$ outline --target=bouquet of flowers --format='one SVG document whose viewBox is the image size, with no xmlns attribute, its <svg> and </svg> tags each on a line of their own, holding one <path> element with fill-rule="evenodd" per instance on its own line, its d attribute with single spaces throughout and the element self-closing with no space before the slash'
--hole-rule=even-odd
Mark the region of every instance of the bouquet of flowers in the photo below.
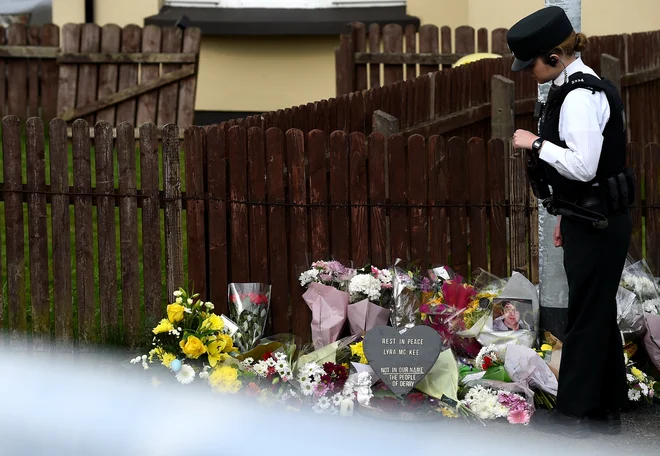
<svg viewBox="0 0 660 456">
<path fill-rule="evenodd" d="M 174 292 L 175 301 L 167 306 L 167 318 L 162 319 L 152 331 L 153 335 L 152 344 L 154 348 L 146 355 L 139 356 L 131 360 L 132 364 L 141 363 L 144 369 L 148 369 L 150 364 L 158 363 L 174 373 L 178 382 L 185 384 L 192 383 L 197 375 L 204 377 L 209 369 L 237 354 L 238 350 L 234 345 L 234 340 L 228 333 L 225 323 L 224 316 L 219 316 L 211 312 L 214 307 L 212 303 L 199 301 L 198 294 L 189 295 L 187 291 L 181 288 Z"/>
<path fill-rule="evenodd" d="M 423 302 L 424 296 L 432 293 L 433 289 L 433 283 L 426 277 L 422 277 L 419 272 L 399 266 L 401 260 L 397 259 L 394 265 L 391 269 L 392 279 L 392 311 L 390 319 L 392 326 L 401 332 L 411 328 L 418 323 L 417 315 Z"/>
<path fill-rule="evenodd" d="M 654 279 L 649 267 L 645 260 L 643 260 L 627 265 L 623 270 L 620 282 L 620 286 L 634 293 L 641 302 L 644 312 L 655 315 L 660 315 L 660 291 L 658 286 Z"/>
<path fill-rule="evenodd" d="M 651 404 L 655 395 L 655 383 L 654 379 L 646 374 L 636 367 L 632 362 L 628 362 L 626 368 L 627 373 L 628 395 L 629 400 L 636 402 L 643 400 Z"/>
<path fill-rule="evenodd" d="M 257 283 L 230 283 L 228 289 L 230 318 L 235 321 L 239 328 L 235 336 L 236 346 L 243 352 L 249 351 L 258 341 L 263 335 L 268 316 L 270 301 L 271 286 Z"/>
<path fill-rule="evenodd" d="M 463 325 L 465 329 L 460 335 L 475 337 L 482 328 L 486 318 L 492 309 L 492 305 L 493 299 L 498 297 L 506 284 L 506 281 L 497 277 L 480 268 L 474 275 L 473 286 L 476 292 L 463 314 Z"/>
<path fill-rule="evenodd" d="M 348 288 L 350 303 L 347 308 L 347 316 L 350 324 L 351 334 L 360 334 L 379 325 L 386 325 L 390 315 L 390 310 L 384 306 L 391 300 L 392 276 L 389 270 L 381 270 L 371 265 L 359 270 L 349 281 Z"/>
<path fill-rule="evenodd" d="M 351 278 L 356 274 L 356 270 L 347 267 L 336 261 L 323 261 L 319 260 L 312 263 L 311 268 L 301 273 L 299 280 L 302 287 L 306 288 L 312 283 L 317 283 L 337 288 L 341 290 L 345 291 Z"/>
<path fill-rule="evenodd" d="M 505 391 L 499 391 L 492 388 L 480 385 L 476 385 L 468 390 L 464 398 L 461 402 L 480 419 L 485 420 L 490 420 L 500 418 L 507 418 L 507 421 L 512 424 L 529 424 L 534 411 L 533 408 L 524 397 L 516 393 Z"/>
<path fill-rule="evenodd" d="M 349 377 L 348 368 L 343 365 L 339 365 L 331 362 L 327 362 L 321 365 L 316 362 L 305 363 L 298 371 L 297 379 L 301 392 L 307 399 L 313 403 L 312 409 L 317 413 L 339 414 L 343 401 L 353 402 L 354 391 L 350 388 L 344 389 Z"/>
</svg>

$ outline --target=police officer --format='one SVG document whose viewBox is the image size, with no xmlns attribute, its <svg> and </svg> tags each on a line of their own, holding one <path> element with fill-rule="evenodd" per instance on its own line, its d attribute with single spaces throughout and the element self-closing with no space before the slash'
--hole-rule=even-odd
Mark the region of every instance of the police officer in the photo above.
<svg viewBox="0 0 660 456">
<path fill-rule="evenodd" d="M 582 437 L 592 430 L 610 433 L 620 432 L 620 411 L 627 403 L 627 386 L 622 342 L 617 323 L 616 295 L 630 240 L 632 225 L 628 207 L 633 198 L 633 180 L 629 170 L 625 169 L 626 137 L 623 104 L 614 85 L 599 78 L 575 53 L 586 49 L 588 41 L 584 34 L 576 33 L 562 8 L 547 7 L 522 19 L 508 31 L 507 41 L 514 58 L 512 71 L 527 71 L 539 84 L 553 82 L 543 111 L 538 134 L 518 129 L 513 136 L 513 147 L 527 149 L 529 158 L 538 164 L 542 182 L 531 182 L 533 186 L 545 185 L 549 195 L 540 195 L 549 212 L 558 216 L 554 237 L 555 246 L 562 246 L 569 291 L 568 313 L 564 337 L 556 408 L 544 424 L 563 434 Z"/>
</svg>

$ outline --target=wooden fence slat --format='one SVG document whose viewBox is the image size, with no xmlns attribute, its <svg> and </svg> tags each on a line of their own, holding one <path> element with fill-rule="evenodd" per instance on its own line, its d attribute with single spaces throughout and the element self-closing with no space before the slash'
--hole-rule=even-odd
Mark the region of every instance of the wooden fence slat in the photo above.
<svg viewBox="0 0 660 456">
<path fill-rule="evenodd" d="M 488 34 L 488 30 L 485 28 L 479 28 L 477 32 L 477 52 L 481 53 L 485 53 L 489 52 Z"/>
<path fill-rule="evenodd" d="M 105 343 L 119 340 L 117 289 L 117 268 L 115 210 L 114 196 L 102 196 L 114 193 L 114 149 L 112 129 L 111 125 L 105 122 L 98 122 L 95 127 L 94 143 L 96 162 L 96 181 L 98 237 L 99 292 L 101 325 L 101 342 Z"/>
<path fill-rule="evenodd" d="M 380 52 L 381 37 L 380 24 L 374 23 L 369 26 L 369 53 L 376 53 Z M 371 89 L 381 86 L 380 77 L 380 64 L 369 64 L 369 75 L 370 81 L 369 86 Z"/>
<path fill-rule="evenodd" d="M 285 196 L 285 182 L 284 171 L 286 162 L 286 149 L 284 145 L 284 134 L 280 129 L 270 128 L 266 132 L 267 171 L 268 201 L 276 205 L 268 206 L 268 225 L 271 233 L 268 240 L 270 263 L 270 281 L 272 285 L 271 302 L 271 313 L 273 334 L 287 333 L 291 331 L 289 317 L 290 313 L 289 294 L 289 282 L 288 267 L 289 263 L 287 247 L 288 233 L 286 223 L 286 209 L 282 204 L 286 203 Z"/>
<path fill-rule="evenodd" d="M 460 26 L 455 29 L 455 37 L 456 41 L 455 48 L 455 52 L 458 54 L 470 54 L 475 52 L 475 31 L 473 27 L 469 26 Z"/>
<path fill-rule="evenodd" d="M 335 50 L 336 86 L 336 96 L 347 94 L 353 91 L 355 86 L 355 66 L 354 62 L 355 46 L 353 36 L 353 24 L 349 24 L 344 29 L 340 35 L 340 40 L 339 45 Z"/>
<path fill-rule="evenodd" d="M 647 259 L 650 268 L 657 275 L 660 270 L 660 184 L 659 180 L 660 168 L 660 145 L 653 143 L 647 146 L 645 150 L 644 167 L 646 173 L 645 178 L 645 197 L 647 209 L 645 220 L 646 220 L 646 255 L 643 257 Z"/>
<path fill-rule="evenodd" d="M 511 271 L 520 272 L 529 278 L 529 270 L 527 254 L 527 235 L 528 225 L 526 203 L 527 205 L 528 185 L 526 177 L 526 160 L 524 150 L 512 148 L 510 152 L 509 165 L 510 187 L 510 207 L 509 226 L 511 253 L 510 255 L 511 267 Z"/>
<path fill-rule="evenodd" d="M 629 254 L 635 258 L 642 258 L 643 253 L 642 248 L 642 221 L 641 196 L 642 181 L 644 174 L 643 152 L 638 143 L 629 143 L 627 146 L 627 155 L 630 167 L 634 170 L 636 187 L 635 192 L 636 196 L 636 200 L 630 210 L 632 221 L 632 235 L 629 250 Z"/>
<path fill-rule="evenodd" d="M 502 28 L 498 28 L 491 31 L 491 52 L 499 54 L 505 54 L 509 52 L 506 37 L 508 29 Z"/>
<path fill-rule="evenodd" d="M 54 193 L 51 198 L 51 214 L 52 226 L 57 228 L 52 231 L 53 293 L 54 325 L 56 344 L 63 348 L 71 348 L 74 334 L 73 329 L 73 307 L 72 294 L 71 229 L 69 196 L 65 194 L 69 189 L 69 159 L 67 129 L 66 121 L 56 118 L 50 122 L 49 135 L 50 177 L 50 189 Z"/>
<path fill-rule="evenodd" d="M 3 117 L 8 115 L 6 103 L 7 101 L 7 89 L 6 68 L 6 60 L 0 58 L 0 115 Z M 4 27 L 0 25 L 0 45 L 6 45 L 6 37 L 5 33 L 6 31 Z"/>
<path fill-rule="evenodd" d="M 405 47 L 406 53 L 416 53 L 417 47 L 417 32 L 415 24 L 407 24 L 404 31 L 405 39 Z M 417 74 L 416 68 L 417 64 L 406 64 L 405 67 L 405 72 L 406 80 L 411 80 L 415 78 Z"/>
<path fill-rule="evenodd" d="M 491 273 L 499 277 L 503 278 L 508 276 L 508 270 L 507 261 L 508 257 L 507 250 L 507 227 L 505 202 L 506 198 L 504 181 L 505 177 L 505 149 L 504 142 L 499 139 L 491 139 L 488 143 L 488 169 L 486 181 L 489 192 L 489 198 L 491 206 L 489 210 L 489 228 Z"/>
<path fill-rule="evenodd" d="M 121 51 L 125 53 L 139 52 L 141 47 L 141 28 L 132 24 L 123 28 L 122 33 L 122 38 Z M 139 64 L 119 64 L 119 73 L 118 92 L 128 88 L 136 86 L 138 82 Z M 136 124 L 136 98 L 132 98 L 118 103 L 116 112 L 117 118 L 116 123 L 128 122 L 132 124 Z"/>
<path fill-rule="evenodd" d="M 403 37 L 401 25 L 396 24 L 388 24 L 383 27 L 383 42 L 384 52 L 388 53 L 401 53 L 403 50 Z M 403 65 L 384 65 L 384 83 L 387 85 L 403 80 Z"/>
<path fill-rule="evenodd" d="M 98 83 L 98 64 L 81 64 L 79 67 L 76 102 L 75 106 L 79 107 L 88 105 L 96 100 Z M 81 25 L 80 51 L 84 53 L 93 52 L 98 52 L 100 48 L 101 29 L 98 25 L 91 23 L 86 23 Z M 87 122 L 91 124 L 95 123 L 95 114 L 90 114 L 83 117 Z"/>
<path fill-rule="evenodd" d="M 78 317 L 78 340 L 81 347 L 97 342 L 97 334 L 95 314 L 95 290 L 94 281 L 95 265 L 93 251 L 92 193 L 91 174 L 91 144 L 88 123 L 81 118 L 73 122 L 72 129 L 73 168 L 74 192 L 78 195 L 74 196 L 76 275 L 76 298 Z"/>
<path fill-rule="evenodd" d="M 468 223 L 465 205 L 467 201 L 467 182 L 465 146 L 464 138 L 452 137 L 448 142 L 448 168 L 449 174 L 448 185 L 449 189 L 448 196 L 450 206 L 450 220 L 451 266 L 453 270 L 464 277 L 468 277 L 468 238 L 467 227 Z"/>
<path fill-rule="evenodd" d="M 329 153 L 325 131 L 313 130 L 308 135 L 309 184 L 310 192 L 310 203 L 315 204 L 324 205 L 328 203 L 328 173 L 326 165 L 326 154 Z M 320 206 L 310 208 L 311 256 L 312 254 L 312 261 L 328 258 L 330 245 L 328 209 L 326 206 Z"/>
<path fill-rule="evenodd" d="M 529 278 L 531 282 L 535 284 L 539 283 L 539 266 L 540 262 L 539 257 L 539 229 L 538 206 L 538 200 L 534 195 L 530 187 L 528 185 L 529 213 L 529 234 L 528 238 L 530 262 L 530 274 Z"/>
<path fill-rule="evenodd" d="M 57 96 L 57 112 L 61 113 L 77 107 L 76 98 L 78 83 L 78 64 L 63 64 L 59 66 L 59 82 Z M 82 28 L 80 24 L 65 24 L 62 28 L 62 52 L 80 52 L 81 32 Z"/>
<path fill-rule="evenodd" d="M 50 60 L 43 60 L 40 62 L 41 74 L 40 82 L 41 86 L 41 113 L 42 119 L 51 120 L 57 116 L 58 80 L 58 65 L 56 61 Z M 42 46 L 46 46 L 59 47 L 60 33 L 59 27 L 53 24 L 47 24 L 40 27 L 40 41 Z"/>
<path fill-rule="evenodd" d="M 46 188 L 44 129 L 43 121 L 38 118 L 30 118 L 26 124 L 27 191 L 35 193 L 29 194 L 28 205 L 29 259 L 30 269 L 31 311 L 32 322 L 33 346 L 36 350 L 48 350 L 50 346 L 50 303 L 48 291 L 49 281 L 48 270 L 49 266 L 46 202 L 46 196 L 44 192 Z"/>
<path fill-rule="evenodd" d="M 192 293 L 199 293 L 202 300 L 207 300 L 205 215 L 204 192 L 204 169 L 206 141 L 204 129 L 198 126 L 186 128 L 184 135 L 185 165 L 185 177 L 186 199 L 185 203 L 188 265 L 188 279 L 187 283 Z"/>
<path fill-rule="evenodd" d="M 27 119 L 28 97 L 28 72 L 27 60 L 23 59 L 10 59 L 7 64 L 8 114 L 17 116 L 23 121 Z M 9 26 L 7 32 L 7 43 L 11 45 L 25 46 L 27 42 L 27 32 L 26 27 L 22 24 L 14 23 Z"/>
<path fill-rule="evenodd" d="M 304 340 L 310 340 L 310 331 L 311 311 L 301 296 L 304 292 L 299 281 L 299 275 L 311 265 L 309 254 L 307 214 L 306 207 L 292 206 L 290 212 L 290 278 L 292 301 L 292 332 Z M 285 134 L 288 166 L 289 202 L 297 205 L 307 203 L 305 160 L 304 135 L 300 130 L 292 129 Z"/>
<path fill-rule="evenodd" d="M 138 347 L 143 341 L 143 328 L 141 324 L 140 303 L 138 242 L 137 191 L 135 145 L 135 137 L 133 125 L 129 123 L 123 123 L 117 127 L 117 150 L 119 174 L 119 193 L 123 195 L 119 203 L 120 229 L 121 285 L 121 297 L 123 314 L 124 342 L 131 348 Z M 148 229 L 153 230 L 154 226 Z"/>
<path fill-rule="evenodd" d="M 429 176 L 428 182 L 429 188 L 429 203 L 433 205 L 446 205 L 447 201 L 448 190 L 447 186 L 448 182 L 447 157 L 444 138 L 440 136 L 435 135 L 428 139 L 427 153 Z M 444 265 L 448 264 L 449 245 L 448 212 L 447 207 L 432 207 L 429 211 L 430 251 L 430 261 L 433 266 Z"/>
<path fill-rule="evenodd" d="M 355 52 L 366 52 L 367 46 L 367 41 L 365 24 L 357 22 L 353 24 L 353 39 L 355 48 Z M 356 77 L 354 91 L 361 91 L 368 88 L 367 73 L 367 65 L 363 64 L 355 65 L 355 71 Z"/>
<path fill-rule="evenodd" d="M 348 131 L 349 119 L 349 114 L 348 95 L 343 95 L 335 99 L 336 103 L 335 102 L 337 112 L 336 121 L 336 127 L 333 127 L 334 130 L 339 130 Z"/>
<path fill-rule="evenodd" d="M 364 112 L 365 108 L 362 93 L 358 92 L 349 94 L 349 132 L 364 132 L 365 126 L 365 119 Z"/>
<path fill-rule="evenodd" d="M 401 133 L 389 136 L 387 146 L 388 154 L 389 194 L 391 204 L 398 205 L 406 205 L 408 202 L 408 191 L 406 183 L 407 178 L 406 167 L 406 154 L 405 141 Z M 390 210 L 390 237 L 391 261 L 394 262 L 398 259 L 405 261 L 410 261 L 410 245 L 408 219 L 407 209 L 404 207 L 392 207 Z"/>
<path fill-rule="evenodd" d="M 262 283 L 268 283 L 268 241 L 267 208 L 263 205 L 250 205 L 248 209 L 250 244 L 250 281 Z M 249 182 L 248 197 L 249 201 L 258 202 L 266 202 L 266 163 L 264 131 L 258 127 L 253 127 L 248 130 L 247 145 L 247 157 Z"/>
<path fill-rule="evenodd" d="M 209 277 L 212 278 L 208 284 L 210 301 L 214 304 L 216 314 L 228 314 L 227 302 L 229 265 L 228 258 L 227 205 L 225 200 L 227 196 L 227 171 L 226 124 L 212 126 L 207 133 L 207 176 L 209 201 L 208 206 L 208 247 Z"/>
<path fill-rule="evenodd" d="M 369 136 L 368 145 L 368 154 L 369 200 L 372 205 L 370 212 L 370 224 L 369 237 L 371 241 L 371 260 L 373 264 L 380 268 L 388 264 L 387 251 L 387 225 L 386 208 L 377 206 L 377 204 L 386 204 L 386 190 L 385 186 L 386 170 L 386 159 L 385 136 L 379 132 L 374 132 Z"/>
<path fill-rule="evenodd" d="M 3 152 L 4 198 L 6 245 L 8 320 L 10 343 L 18 345 L 22 345 L 19 341 L 27 331 L 27 310 L 25 298 L 25 266 L 24 243 L 23 199 L 20 190 L 22 190 L 22 167 L 20 122 L 17 116 L 12 115 L 3 118 L 2 140 Z"/>
<path fill-rule="evenodd" d="M 157 117 L 158 91 L 152 91 L 139 96 L 137 102 L 137 120 L 136 125 L 139 127 L 146 123 L 156 123 Z M 142 52 L 161 52 L 161 28 L 154 25 L 146 25 L 143 30 L 142 37 Z M 141 84 L 158 79 L 160 72 L 160 64 L 143 64 L 141 67 Z"/>
<path fill-rule="evenodd" d="M 179 128 L 175 125 L 169 124 L 162 129 L 163 169 L 163 181 L 165 201 L 165 231 L 166 255 L 165 259 L 167 283 L 167 303 L 173 299 L 173 292 L 184 285 L 183 260 L 182 217 L 181 184 Z"/>
<path fill-rule="evenodd" d="M 102 64 L 98 66 L 99 80 L 97 97 L 101 98 L 117 92 L 118 84 L 118 64 Z M 101 52 L 108 52 L 110 53 L 119 52 L 121 45 L 121 38 L 122 30 L 117 24 L 108 24 L 102 27 L 101 36 Z M 111 106 L 101 110 L 96 115 L 97 121 L 105 121 L 115 126 L 115 122 L 116 106 Z"/>
<path fill-rule="evenodd" d="M 39 117 L 39 97 L 40 79 L 39 60 L 29 59 L 27 62 L 27 77 L 28 81 L 27 94 L 28 103 L 27 116 L 32 117 Z M 27 46 L 39 46 L 40 42 L 40 38 L 39 31 L 40 27 L 36 26 L 29 26 L 27 29 Z"/>
<path fill-rule="evenodd" d="M 154 327 L 162 317 L 164 309 L 164 303 L 162 295 L 161 226 L 159 188 L 159 149 L 158 130 L 153 123 L 142 124 L 139 131 L 140 147 L 140 184 L 142 196 L 142 251 L 144 291 L 144 304 L 147 327 Z"/>
<path fill-rule="evenodd" d="M 230 205 L 230 225 L 231 229 L 229 238 L 231 251 L 231 282 L 249 282 L 250 275 L 249 234 L 249 226 L 247 205 L 236 201 L 247 201 L 248 193 L 247 168 L 246 133 L 244 128 L 237 126 L 229 128 L 228 137 L 229 177 L 229 198 L 233 201 Z"/>
<path fill-rule="evenodd" d="M 482 138 L 471 138 L 468 144 L 467 156 L 468 172 L 467 180 L 468 184 L 470 211 L 469 217 L 470 223 L 470 247 L 471 273 L 478 268 L 488 270 L 487 222 L 487 210 L 485 205 L 487 201 L 487 190 L 484 182 L 487 177 L 487 156 Z"/>
<path fill-rule="evenodd" d="M 438 27 L 434 25 L 426 24 L 421 26 L 419 31 L 420 53 L 431 53 L 435 54 L 439 53 L 439 44 Z M 420 65 L 420 75 L 433 72 L 438 71 L 438 65 Z"/>
<path fill-rule="evenodd" d="M 362 267 L 366 265 L 369 259 L 369 234 L 368 211 L 366 204 L 368 200 L 367 185 L 367 169 L 366 140 L 363 133 L 359 132 L 354 132 L 349 135 L 350 149 L 350 200 L 352 205 L 351 210 L 351 247 L 350 251 L 353 262 L 357 267 Z"/>
<path fill-rule="evenodd" d="M 330 204 L 335 207 L 330 207 L 331 245 L 331 258 L 344 264 L 348 264 L 350 257 L 350 232 L 349 211 L 348 207 L 340 207 L 334 205 L 345 205 L 349 203 L 349 158 L 348 135 L 341 131 L 336 131 L 330 134 Z"/>
<path fill-rule="evenodd" d="M 178 94 L 178 83 L 173 83 L 159 89 L 158 96 L 157 126 L 161 126 L 176 122 Z M 167 53 L 177 53 L 181 51 L 182 45 L 183 34 L 180 28 L 176 27 L 162 27 L 162 52 Z M 178 70 L 181 65 L 173 64 L 164 64 L 162 67 L 162 75 Z"/>
<path fill-rule="evenodd" d="M 181 126 L 187 127 L 193 124 L 195 99 L 197 84 L 197 74 L 182 80 L 179 84 L 179 95 L 177 119 L 177 123 Z M 193 53 L 198 54 L 200 50 L 201 40 L 201 28 L 194 27 L 185 29 L 183 40 L 183 53 Z M 184 65 L 180 68 L 195 68 L 197 63 Z"/>
<path fill-rule="evenodd" d="M 423 136 L 419 135 L 413 135 L 408 140 L 408 202 L 413 206 L 421 206 L 427 204 L 428 168 L 424 165 L 426 161 L 426 144 Z M 427 270 L 429 265 L 428 254 L 428 216 L 426 207 L 411 207 L 409 213 L 411 258 L 423 271 Z M 419 164 L 419 166 L 410 166 L 410 164 Z"/>
</svg>

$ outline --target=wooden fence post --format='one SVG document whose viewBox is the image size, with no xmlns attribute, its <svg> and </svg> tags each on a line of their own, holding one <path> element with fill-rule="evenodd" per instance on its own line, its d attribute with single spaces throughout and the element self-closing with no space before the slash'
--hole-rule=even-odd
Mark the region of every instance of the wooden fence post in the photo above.
<svg viewBox="0 0 660 456">
<path fill-rule="evenodd" d="M 354 60 L 355 56 L 354 27 L 353 24 L 348 24 L 344 29 L 340 37 L 340 42 L 339 47 L 335 49 L 336 71 L 336 97 L 353 92 L 355 87 L 355 64 Z"/>
<path fill-rule="evenodd" d="M 388 139 L 390 136 L 400 132 L 400 124 L 397 118 L 381 110 L 377 110 L 373 112 L 372 121 L 372 133 L 378 132 L 383 134 L 384 138 L 384 156 L 385 154 L 384 167 L 385 198 L 388 202 L 390 197 L 389 188 L 389 162 Z M 386 256 L 387 264 L 390 264 L 392 260 L 389 246 L 391 245 L 389 215 L 386 215 L 385 231 L 386 243 L 388 247 L 386 250 Z"/>
<path fill-rule="evenodd" d="M 621 77 L 622 73 L 621 66 L 621 61 L 617 58 L 604 52 L 601 56 L 601 76 L 606 79 L 612 82 L 616 87 L 621 96 Z"/>
<path fill-rule="evenodd" d="M 515 125 L 515 85 L 513 81 L 500 75 L 494 75 L 491 79 L 491 137 L 501 139 L 505 145 L 505 163 L 508 163 L 510 141 L 514 133 Z M 505 194 L 509 195 L 509 174 L 508 165 L 505 168 Z"/>
</svg>

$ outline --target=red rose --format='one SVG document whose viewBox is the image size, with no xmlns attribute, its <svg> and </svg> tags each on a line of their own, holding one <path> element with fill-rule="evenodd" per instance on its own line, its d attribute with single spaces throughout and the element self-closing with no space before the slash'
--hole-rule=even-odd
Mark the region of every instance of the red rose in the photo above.
<svg viewBox="0 0 660 456">
<path fill-rule="evenodd" d="M 493 362 L 490 357 L 486 356 L 485 358 L 484 356 L 484 360 L 482 364 L 482 370 L 486 370 L 492 366 L 493 364 Z"/>
</svg>

